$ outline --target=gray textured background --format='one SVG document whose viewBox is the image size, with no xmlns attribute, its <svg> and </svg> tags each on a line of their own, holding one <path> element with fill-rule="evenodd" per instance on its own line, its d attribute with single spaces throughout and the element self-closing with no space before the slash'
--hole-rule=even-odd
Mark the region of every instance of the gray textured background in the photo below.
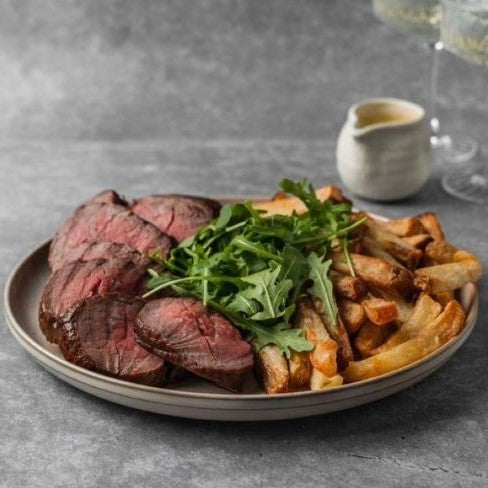
<svg viewBox="0 0 488 488">
<path fill-rule="evenodd" d="M 363 97 L 392 94 L 425 104 L 429 61 L 415 40 L 396 33 L 373 19 L 368 0 L 146 1 L 0 0 L 0 282 L 4 280 L 17 260 L 39 242 L 49 237 L 74 205 L 105 187 L 113 187 L 130 197 L 156 191 L 207 193 L 272 193 L 280 176 L 309 177 L 319 184 L 338 181 L 334 163 L 335 140 L 349 104 Z M 488 394 L 487 285 L 481 282 L 481 319 L 470 340 L 446 367 L 417 386 L 378 403 L 323 417 L 267 424 L 223 424 L 167 418 L 131 410 L 90 397 L 60 382 L 31 361 L 10 337 L 2 317 L 0 327 L 0 487 L 76 487 L 163 486 L 186 487 L 310 486 L 363 487 L 487 486 L 488 480 Z M 442 59 L 440 108 L 444 124 L 449 130 L 466 131 L 485 141 L 488 116 L 487 72 L 444 54 Z M 416 198 L 394 205 L 359 204 L 392 217 L 431 208 L 440 214 L 451 240 L 480 254 L 485 264 L 488 260 L 487 209 L 456 202 L 439 189 L 439 166 L 428 185 Z"/>
</svg>

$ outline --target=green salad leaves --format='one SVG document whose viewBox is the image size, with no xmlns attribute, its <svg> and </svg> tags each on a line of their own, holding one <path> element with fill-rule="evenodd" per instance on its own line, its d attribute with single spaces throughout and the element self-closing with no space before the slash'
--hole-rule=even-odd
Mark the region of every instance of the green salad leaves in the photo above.
<svg viewBox="0 0 488 488">
<path fill-rule="evenodd" d="M 337 308 L 329 275 L 331 250 L 338 248 L 344 252 L 349 263 L 347 238 L 350 232 L 364 222 L 365 218 L 353 220 L 350 204 L 318 200 L 312 186 L 305 180 L 298 183 L 285 179 L 279 184 L 282 190 L 297 197 L 306 205 L 308 212 L 300 215 L 276 215 L 268 217 L 252 207 L 251 203 L 228 205 L 223 207 L 218 218 L 208 224 L 197 233 L 172 250 L 168 260 L 152 257 L 163 265 L 163 272 L 152 270 L 145 298 L 169 286 L 176 295 L 196 297 L 226 316 L 248 336 L 258 350 L 267 344 L 274 344 L 289 358 L 291 351 L 309 351 L 314 346 L 304 338 L 300 330 L 291 328 L 291 320 L 298 298 L 305 293 L 322 300 L 330 320 L 335 323 L 337 319 Z"/>
</svg>

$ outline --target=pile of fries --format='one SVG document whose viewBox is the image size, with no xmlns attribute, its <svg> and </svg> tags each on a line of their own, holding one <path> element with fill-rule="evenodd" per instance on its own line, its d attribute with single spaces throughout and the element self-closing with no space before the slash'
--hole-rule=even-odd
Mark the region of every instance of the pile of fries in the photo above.
<svg viewBox="0 0 488 488">
<path fill-rule="evenodd" d="M 482 273 L 482 264 L 473 254 L 456 248 L 446 241 L 441 225 L 435 214 L 425 213 L 414 217 L 385 221 L 369 217 L 365 224 L 356 231 L 351 249 L 351 257 L 354 273 L 340 252 L 334 253 L 331 277 L 339 313 L 336 325 L 331 323 L 320 301 L 304 298 L 298 305 L 294 319 L 294 326 L 301 329 L 306 337 L 316 347 L 310 352 L 293 353 L 290 360 L 283 356 L 275 346 L 265 346 L 258 354 L 258 367 L 263 386 L 267 393 L 279 393 L 308 390 L 321 390 L 378 376 L 404 367 L 430 354 L 460 333 L 465 325 L 466 314 L 456 297 L 456 292 L 467 283 L 479 281 Z M 254 207 L 266 211 L 269 215 L 301 213 L 307 210 L 299 200 L 278 194 L 270 201 L 253 203 Z M 338 188 L 327 186 L 316 191 L 321 200 L 347 201 Z M 366 214 L 357 212 L 358 217 Z"/>
</svg>

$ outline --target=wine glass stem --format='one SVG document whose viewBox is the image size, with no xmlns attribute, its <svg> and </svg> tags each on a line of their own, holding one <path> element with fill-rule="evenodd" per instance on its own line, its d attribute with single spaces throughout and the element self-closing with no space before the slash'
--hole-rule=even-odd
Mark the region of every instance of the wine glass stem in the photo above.
<svg viewBox="0 0 488 488">
<path fill-rule="evenodd" d="M 439 71 L 439 55 L 443 47 L 443 43 L 440 41 L 429 41 L 428 46 L 432 54 L 430 81 L 430 97 L 429 102 L 430 124 L 433 137 L 440 135 L 440 128 L 437 110 L 438 81 Z"/>
</svg>

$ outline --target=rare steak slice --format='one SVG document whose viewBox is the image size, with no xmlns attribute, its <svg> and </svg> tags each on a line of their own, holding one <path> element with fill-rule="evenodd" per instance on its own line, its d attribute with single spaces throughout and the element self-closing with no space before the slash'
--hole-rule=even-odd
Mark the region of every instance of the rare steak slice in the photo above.
<svg viewBox="0 0 488 488">
<path fill-rule="evenodd" d="M 139 298 L 114 295 L 90 297 L 80 302 L 62 318 L 62 326 L 59 344 L 64 357 L 69 361 L 79 366 L 107 375 L 128 381 L 149 385 L 157 386 L 162 384 L 165 376 L 165 361 L 140 346 L 135 339 L 134 328 L 136 317 L 143 304 Z"/>
<path fill-rule="evenodd" d="M 78 260 L 83 261 L 87 261 L 95 259 L 108 259 L 121 258 L 130 259 L 141 264 L 149 265 L 150 260 L 125 244 L 121 244 L 112 242 L 86 242 L 66 251 L 63 262 L 56 262 L 56 267 L 52 269 L 54 271 L 65 264 Z"/>
<path fill-rule="evenodd" d="M 62 264 L 70 260 L 70 254 L 73 249 L 82 244 L 108 241 L 127 245 L 141 253 L 158 250 L 166 257 L 171 246 L 170 238 L 154 226 L 139 217 L 122 205 L 110 203 L 102 203 L 96 202 L 87 204 L 79 208 L 75 212 L 63 225 L 54 237 L 50 247 L 49 256 L 49 262 L 52 269 L 56 269 Z"/>
<path fill-rule="evenodd" d="M 172 237 L 178 242 L 180 242 L 192 235 L 218 215 L 221 207 L 220 203 L 214 200 L 198 197 L 179 195 L 156 195 L 141 198 L 136 200 L 132 203 L 132 210 L 143 219 L 151 223 L 167 234 Z"/>
<path fill-rule="evenodd" d="M 202 302 L 192 298 L 164 298 L 148 302 L 139 313 L 135 327 L 135 332 L 140 345 L 171 363 L 184 368 L 195 374 L 233 391 L 241 391 L 245 374 L 253 368 L 253 356 L 251 346 L 241 338 L 239 331 L 221 314 L 204 306 Z"/>
<path fill-rule="evenodd" d="M 59 327 L 58 320 L 69 308 L 82 299 L 94 295 L 104 295 L 115 292 L 129 295 L 142 294 L 146 270 L 142 256 L 139 262 L 131 258 L 99 259 L 72 262 L 60 268 L 51 275 L 44 290 L 41 300 L 39 312 L 39 320 L 41 329 L 48 340 L 57 344 L 59 337 Z"/>
</svg>

